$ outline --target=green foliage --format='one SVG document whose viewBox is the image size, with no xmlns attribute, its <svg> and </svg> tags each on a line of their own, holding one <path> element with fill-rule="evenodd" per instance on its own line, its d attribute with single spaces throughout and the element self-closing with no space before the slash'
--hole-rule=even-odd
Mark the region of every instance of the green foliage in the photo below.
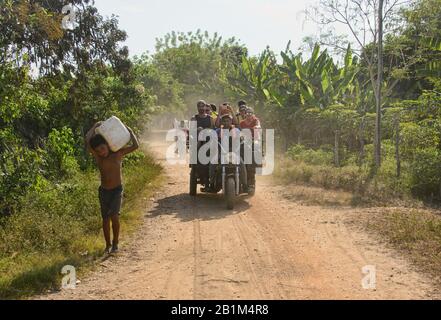
<svg viewBox="0 0 441 320">
<path fill-rule="evenodd" d="M 413 161 L 411 163 L 409 168 L 411 176 L 411 189 L 412 193 L 418 196 L 423 196 L 432 195 L 430 196 L 438 195 L 440 191 L 441 171 L 441 157 L 438 148 L 432 148 L 420 149 L 415 152 Z"/>
<path fill-rule="evenodd" d="M 140 59 L 135 60 L 138 69 L 142 72 L 139 79 L 146 84 L 153 84 L 153 94 L 157 96 L 157 104 L 173 110 L 183 111 L 188 116 L 195 113 L 197 100 L 203 98 L 216 104 L 222 103 L 229 96 L 227 84 L 223 81 L 235 66 L 242 62 L 242 57 L 247 55 L 247 49 L 234 38 L 224 39 L 216 33 L 212 35 L 198 30 L 194 32 L 172 32 L 157 40 L 156 53 L 149 58 L 145 56 Z"/>
<path fill-rule="evenodd" d="M 45 146 L 46 152 L 46 161 L 47 175 L 50 177 L 54 177 L 58 178 L 66 176 L 71 176 L 79 171 L 78 163 L 75 157 L 75 140 L 71 129 L 64 126 L 61 130 L 53 129 L 50 133 Z"/>
<path fill-rule="evenodd" d="M 74 73 L 80 76 L 85 71 L 94 69 L 98 66 L 102 67 L 107 63 L 111 64 L 117 72 L 125 77 L 129 77 L 131 64 L 128 58 L 128 51 L 126 47 L 120 47 L 120 43 L 126 40 L 127 34 L 118 28 L 118 20 L 113 16 L 107 20 L 98 13 L 91 0 L 73 0 L 68 2 L 75 7 L 77 17 L 76 21 L 77 25 L 73 30 L 63 30 L 62 25 L 63 14 L 61 9 L 67 4 L 61 1 L 5 0 L 0 3 L 0 64 L 9 61 L 14 61 L 20 65 L 31 65 L 38 68 L 41 74 L 59 75 L 63 71 L 67 75 Z"/>
<path fill-rule="evenodd" d="M 322 150 L 321 149 L 317 150 L 309 149 L 302 145 L 294 145 L 288 150 L 287 155 L 292 159 L 298 161 L 302 161 L 308 164 L 317 165 L 332 165 L 334 157 L 333 153 L 328 151 Z"/>
<path fill-rule="evenodd" d="M 0 212 L 6 214 L 10 214 L 14 212 L 20 204 L 21 197 L 36 186 L 41 176 L 41 170 L 43 162 L 40 152 L 30 150 L 24 147 L 17 145 L 8 145 L 0 155 Z"/>
<path fill-rule="evenodd" d="M 438 131 L 433 128 L 421 125 L 414 123 L 401 123 L 400 131 L 402 144 L 401 145 L 401 153 L 405 159 L 414 160 L 415 158 L 415 153 L 417 153 L 421 150 L 433 148 L 440 145 L 440 136 Z"/>
</svg>

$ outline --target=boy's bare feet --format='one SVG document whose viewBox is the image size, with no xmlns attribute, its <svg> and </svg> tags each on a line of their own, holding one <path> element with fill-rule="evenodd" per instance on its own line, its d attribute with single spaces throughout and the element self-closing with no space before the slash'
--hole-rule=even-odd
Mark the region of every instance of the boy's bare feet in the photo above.
<svg viewBox="0 0 441 320">
<path fill-rule="evenodd" d="M 112 250 L 112 246 L 111 245 L 107 245 L 105 249 L 104 254 L 110 254 Z"/>
<path fill-rule="evenodd" d="M 111 249 L 110 253 L 113 254 L 114 254 L 118 253 L 119 249 L 118 246 L 119 245 L 114 243 L 111 248 Z"/>
</svg>

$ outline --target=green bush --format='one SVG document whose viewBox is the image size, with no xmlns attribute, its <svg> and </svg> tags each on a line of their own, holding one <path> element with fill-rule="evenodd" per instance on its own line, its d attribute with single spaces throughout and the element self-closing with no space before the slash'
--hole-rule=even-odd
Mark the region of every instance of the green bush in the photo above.
<svg viewBox="0 0 441 320">
<path fill-rule="evenodd" d="M 409 169 L 411 177 L 410 179 L 411 183 L 410 187 L 413 194 L 418 196 L 431 195 L 438 195 L 440 191 L 441 171 L 441 160 L 439 150 L 435 148 L 418 149 L 414 153 L 414 158 L 410 165 Z"/>
<path fill-rule="evenodd" d="M 27 149 L 18 145 L 8 145 L 5 151 L 0 154 L 0 215 L 3 213 L 10 214 L 14 212 L 19 204 L 19 200 L 23 196 L 36 185 L 42 173 L 40 169 L 43 162 L 40 152 Z"/>
<path fill-rule="evenodd" d="M 414 158 L 415 152 L 418 152 L 418 150 L 429 149 L 438 146 L 440 143 L 440 139 L 439 132 L 434 128 L 413 123 L 402 123 L 400 127 L 400 137 L 401 135 L 400 151 L 404 159 L 408 160 Z"/>
<path fill-rule="evenodd" d="M 71 176 L 79 171 L 79 166 L 75 156 L 75 139 L 71 129 L 64 126 L 61 130 L 53 129 L 48 136 L 45 148 L 46 153 L 45 162 L 47 173 L 48 176 L 57 179 Z"/>
<path fill-rule="evenodd" d="M 386 142 L 385 147 L 386 152 L 384 154 L 382 167 L 374 175 L 372 169 L 372 164 L 366 163 L 360 166 L 350 164 L 340 167 L 336 167 L 332 165 L 319 165 L 309 164 L 302 160 L 293 160 L 290 156 L 280 162 L 275 174 L 279 179 L 286 183 L 303 183 L 328 189 L 338 189 L 347 191 L 362 196 L 366 200 L 384 201 L 388 200 L 392 197 L 406 197 L 411 194 L 411 189 L 412 185 L 411 176 L 406 162 L 402 163 L 403 171 L 399 179 L 396 173 L 396 161 L 390 147 Z"/>
<path fill-rule="evenodd" d="M 290 158 L 298 161 L 302 161 L 308 164 L 317 165 L 332 165 L 334 160 L 334 156 L 332 152 L 327 151 L 320 149 L 316 150 L 307 148 L 304 146 L 299 144 L 295 144 L 289 149 L 287 153 Z"/>
</svg>

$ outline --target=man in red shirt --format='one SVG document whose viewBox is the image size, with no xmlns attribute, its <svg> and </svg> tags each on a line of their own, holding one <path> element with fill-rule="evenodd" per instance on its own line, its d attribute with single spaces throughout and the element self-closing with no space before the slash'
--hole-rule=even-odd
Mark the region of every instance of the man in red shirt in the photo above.
<svg viewBox="0 0 441 320">
<path fill-rule="evenodd" d="M 254 138 L 255 130 L 253 129 L 261 129 L 261 127 L 260 120 L 256 117 L 253 109 L 248 107 L 246 111 L 246 115 L 244 120 L 240 122 L 240 128 L 243 129 L 251 129 Z"/>
<path fill-rule="evenodd" d="M 251 130 L 251 135 L 252 133 L 253 140 L 259 140 L 260 136 L 259 135 L 259 131 L 256 131 L 256 129 L 261 129 L 260 120 L 256 117 L 252 108 L 247 108 L 245 120 L 241 121 L 240 126 L 241 130 L 247 129 Z M 254 164 L 247 164 L 247 171 L 248 183 L 249 193 L 252 194 L 255 192 L 255 187 L 256 181 L 255 177 L 256 173 L 256 168 Z"/>
</svg>

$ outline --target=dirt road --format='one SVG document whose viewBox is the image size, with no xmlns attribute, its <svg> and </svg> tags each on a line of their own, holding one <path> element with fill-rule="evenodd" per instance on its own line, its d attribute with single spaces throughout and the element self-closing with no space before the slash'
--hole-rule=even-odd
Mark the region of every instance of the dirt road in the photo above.
<svg viewBox="0 0 441 320">
<path fill-rule="evenodd" d="M 201 195 L 194 199 L 188 196 L 188 178 L 189 170 L 187 166 L 166 166 L 166 184 L 148 203 L 143 224 L 136 236 L 127 243 L 120 254 L 105 261 L 74 290 L 68 290 L 48 295 L 44 299 L 362 299 L 405 299 L 438 298 L 430 282 L 424 275 L 419 274 L 398 254 L 374 240 L 355 224 L 351 223 L 360 213 L 350 208 L 326 208 L 318 206 L 306 206 L 287 200 L 281 196 L 282 187 L 272 184 L 271 179 L 261 178 L 258 183 L 258 191 L 255 197 L 240 201 L 234 211 L 226 211 L 220 196 Z M 366 275 L 362 273 L 362 268 L 368 265 L 376 266 L 376 289 L 362 289 L 362 280 Z M 159 160 L 163 162 L 165 146 L 160 143 L 150 143 Z"/>
</svg>

